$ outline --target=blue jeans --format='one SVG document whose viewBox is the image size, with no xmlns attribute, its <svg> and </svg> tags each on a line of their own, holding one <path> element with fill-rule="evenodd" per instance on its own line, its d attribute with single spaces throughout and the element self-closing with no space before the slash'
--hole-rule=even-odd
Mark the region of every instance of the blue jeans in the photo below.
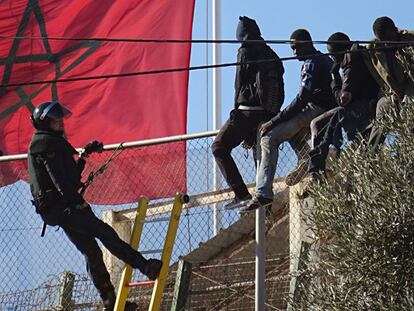
<svg viewBox="0 0 414 311">
<path fill-rule="evenodd" d="M 303 110 L 294 117 L 278 125 L 260 139 L 260 147 L 258 148 L 257 159 L 256 190 L 256 196 L 264 198 L 273 198 L 273 181 L 276 170 L 278 158 L 279 147 L 283 142 L 293 140 L 291 139 L 302 142 L 309 149 L 303 129 L 308 128 L 312 120 L 325 111 L 323 109 L 311 103 L 309 103 L 304 110 Z M 293 149 L 300 159 L 297 148 Z M 298 133 L 301 137 L 297 137 Z"/>
<path fill-rule="evenodd" d="M 348 140 L 355 140 L 358 134 L 365 136 L 369 135 L 369 126 L 372 121 L 378 98 L 372 98 L 374 99 L 354 100 L 345 107 L 336 107 L 322 115 L 327 115 L 324 123 L 324 127 L 319 129 L 315 139 L 315 143 L 310 153 L 309 169 L 308 170 L 309 173 L 316 173 L 325 171 L 325 166 L 329 151 L 329 146 L 334 145 L 338 151 L 342 144 L 342 128 L 345 130 Z"/>
</svg>

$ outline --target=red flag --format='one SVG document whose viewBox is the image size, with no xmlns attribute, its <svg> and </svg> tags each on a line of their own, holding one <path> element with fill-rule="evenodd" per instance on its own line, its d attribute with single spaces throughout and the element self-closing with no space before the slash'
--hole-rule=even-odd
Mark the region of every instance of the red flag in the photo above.
<svg viewBox="0 0 414 311">
<path fill-rule="evenodd" d="M 27 86 L 0 88 L 0 149 L 6 154 L 26 153 L 33 130 L 29 120 L 30 111 L 41 102 L 58 99 L 74 113 L 66 122 L 67 136 L 72 145 L 79 147 L 96 138 L 107 144 L 184 134 L 186 130 L 188 72 L 175 72 L 150 75 L 44 84 Z M 194 0 L 175 1 L 171 0 L 158 1 L 148 0 L 89 1 L 77 0 L 11 0 L 0 2 L 0 37 L 45 37 L 92 38 L 191 39 Z M 84 41 L 31 40 L 17 39 L 0 39 L 0 76 L 2 85 L 24 82 L 83 77 L 188 67 L 190 54 L 190 44 Z M 110 176 L 119 183 L 125 183 L 125 190 L 119 195 L 119 188 L 101 181 L 101 192 L 98 188 L 93 192 L 100 193 L 88 198 L 97 203 L 112 203 L 129 202 L 143 195 L 154 197 L 166 196 L 178 191 L 185 191 L 185 143 L 168 144 L 160 153 L 158 147 L 126 152 L 114 161 Z M 15 164 L 2 170 L 4 176 L 3 185 L 23 176 L 10 176 L 10 172 L 22 169 Z M 93 157 L 91 167 L 97 167 L 104 161 L 103 157 Z M 157 180 L 158 184 L 144 182 L 149 180 Z"/>
</svg>

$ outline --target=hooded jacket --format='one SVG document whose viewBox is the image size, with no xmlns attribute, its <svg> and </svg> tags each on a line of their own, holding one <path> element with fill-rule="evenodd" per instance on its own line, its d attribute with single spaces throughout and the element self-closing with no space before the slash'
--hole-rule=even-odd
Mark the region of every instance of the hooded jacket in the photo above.
<svg viewBox="0 0 414 311">
<path fill-rule="evenodd" d="M 256 43 L 243 42 L 238 51 L 237 62 L 242 64 L 237 66 L 235 82 L 235 108 L 237 109 L 239 105 L 250 106 L 261 106 L 266 108 L 265 102 L 268 101 L 268 95 L 265 89 L 265 82 L 271 81 L 274 85 L 273 91 L 278 95 L 271 96 L 273 99 L 280 102 L 274 103 L 273 112 L 279 111 L 280 107 L 283 103 L 284 93 L 283 73 L 284 73 L 283 65 L 276 54 L 269 46 L 265 44 L 258 26 L 254 20 L 244 16 L 239 18 L 239 23 L 236 32 L 236 37 L 238 41 L 255 40 L 260 40 L 264 43 Z M 270 66 L 265 63 L 249 63 L 247 62 L 264 59 L 276 59 L 272 65 L 274 66 L 276 73 L 270 74 L 273 76 L 265 75 L 272 70 L 267 70 Z"/>
</svg>

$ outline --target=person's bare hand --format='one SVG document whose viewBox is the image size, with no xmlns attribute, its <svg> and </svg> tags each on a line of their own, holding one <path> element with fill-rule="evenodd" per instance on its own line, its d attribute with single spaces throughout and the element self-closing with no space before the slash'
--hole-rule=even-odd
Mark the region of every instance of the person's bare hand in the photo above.
<svg viewBox="0 0 414 311">
<path fill-rule="evenodd" d="M 260 137 L 262 137 L 271 130 L 273 129 L 273 125 L 271 121 L 269 121 L 267 122 L 262 124 L 261 128 L 260 129 Z"/>
<path fill-rule="evenodd" d="M 341 106 L 345 106 L 351 102 L 352 98 L 352 93 L 345 91 L 346 92 L 342 92 L 340 100 L 341 102 Z"/>
</svg>

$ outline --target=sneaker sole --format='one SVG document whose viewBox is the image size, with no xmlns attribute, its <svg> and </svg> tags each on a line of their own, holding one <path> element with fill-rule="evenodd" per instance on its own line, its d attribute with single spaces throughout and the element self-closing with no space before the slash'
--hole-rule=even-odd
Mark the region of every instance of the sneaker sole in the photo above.
<svg viewBox="0 0 414 311">
<path fill-rule="evenodd" d="M 243 214 L 255 211 L 260 208 L 268 208 L 272 206 L 273 204 L 273 200 L 272 202 L 262 205 L 259 206 L 253 209 L 243 210 L 239 210 L 238 212 L 239 214 Z"/>
<path fill-rule="evenodd" d="M 248 200 L 244 200 L 246 201 L 242 201 L 236 204 L 228 205 L 224 206 L 224 209 L 227 210 L 231 210 L 239 208 L 244 206 L 250 201 Z"/>
</svg>

